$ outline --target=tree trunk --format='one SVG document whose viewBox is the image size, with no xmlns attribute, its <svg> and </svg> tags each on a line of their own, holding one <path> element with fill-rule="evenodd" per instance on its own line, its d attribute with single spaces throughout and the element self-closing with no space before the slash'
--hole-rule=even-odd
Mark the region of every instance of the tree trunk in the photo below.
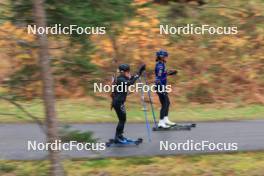
<svg viewBox="0 0 264 176">
<path fill-rule="evenodd" d="M 117 65 L 118 61 L 120 58 L 119 48 L 118 47 L 115 34 L 110 34 L 109 37 L 114 51 L 112 64 L 115 66 Z"/>
<path fill-rule="evenodd" d="M 37 34 L 39 47 L 38 51 L 39 57 L 39 64 L 41 68 L 41 72 L 43 87 L 43 97 L 45 109 L 46 122 L 47 130 L 47 136 L 48 142 L 53 142 L 58 139 L 58 135 L 56 115 L 55 106 L 55 100 L 53 82 L 53 78 L 50 63 L 50 57 L 48 49 L 48 39 L 46 34 L 38 35 Z M 59 151 L 54 151 L 49 148 L 49 157 L 51 166 L 50 169 L 50 176 L 63 176 L 64 174 Z M 46 16 L 44 6 L 44 0 L 33 0 L 33 4 L 35 21 L 37 27 L 46 27 Z"/>
</svg>

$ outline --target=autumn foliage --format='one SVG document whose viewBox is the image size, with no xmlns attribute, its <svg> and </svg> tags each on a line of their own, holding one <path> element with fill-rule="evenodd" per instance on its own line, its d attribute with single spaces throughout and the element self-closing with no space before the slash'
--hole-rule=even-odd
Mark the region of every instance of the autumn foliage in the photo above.
<svg viewBox="0 0 264 176">
<path fill-rule="evenodd" d="M 146 63 L 149 82 L 153 82 L 154 77 L 153 70 L 155 63 L 155 50 L 166 49 L 169 53 L 168 68 L 178 69 L 179 73 L 176 77 L 172 77 L 168 80 L 173 86 L 173 100 L 179 103 L 241 103 L 245 104 L 254 103 L 264 103 L 264 57 L 263 53 L 264 45 L 264 5 L 262 1 L 254 0 L 247 2 L 241 0 L 213 2 L 200 7 L 196 4 L 172 2 L 167 4 L 156 4 L 146 0 L 135 0 L 132 5 L 135 9 L 135 14 L 121 23 L 113 23 L 111 30 L 107 35 L 99 36 L 90 36 L 89 39 L 92 43 L 91 50 L 87 58 L 80 57 L 76 59 L 61 57 L 64 52 L 69 52 L 70 57 L 74 52 L 74 48 L 70 48 L 67 37 L 60 37 L 59 42 L 56 37 L 50 36 L 51 48 L 57 48 L 62 44 L 68 46 L 67 50 L 51 49 L 56 85 L 56 92 L 57 96 L 65 98 L 92 96 L 92 83 L 97 81 L 108 82 L 114 73 L 119 63 L 129 63 L 134 70 L 141 63 Z M 1 86 L 1 92 L 6 92 L 31 98 L 41 95 L 38 67 L 36 61 L 36 52 L 34 46 L 35 36 L 27 34 L 25 29 L 8 21 L 1 24 L 0 28 L 1 68 L 0 80 Z M 209 24 L 215 26 L 238 26 L 239 33 L 235 35 L 188 35 L 184 36 L 174 35 L 160 35 L 159 24 L 182 25 L 190 23 L 199 24 Z M 91 65 L 87 64 L 83 59 L 87 59 Z M 78 48 L 78 44 L 73 46 Z"/>
</svg>

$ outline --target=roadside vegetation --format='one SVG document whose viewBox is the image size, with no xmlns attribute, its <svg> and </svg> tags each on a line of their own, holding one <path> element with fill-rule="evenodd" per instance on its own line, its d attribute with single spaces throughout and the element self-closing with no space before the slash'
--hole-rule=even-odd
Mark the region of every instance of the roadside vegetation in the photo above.
<svg viewBox="0 0 264 176">
<path fill-rule="evenodd" d="M 80 160 L 68 160 L 64 161 L 64 165 L 67 175 L 74 176 L 85 176 L 89 175 L 94 176 L 114 176 L 118 175 L 123 176 L 173 176 L 175 175 L 180 176 L 192 175 L 207 176 L 211 175 L 216 176 L 263 176 L 264 170 L 264 152 L 247 152 L 245 153 L 221 154 L 191 155 L 184 155 L 165 157 L 141 157 L 119 158 Z M 0 176 L 48 176 L 47 171 L 48 165 L 48 161 L 1 161 L 0 162 Z"/>
<path fill-rule="evenodd" d="M 170 115 L 171 119 L 179 122 L 204 121 L 238 120 L 243 120 L 264 119 L 264 106 L 260 105 L 254 105 L 254 104 L 246 106 L 230 105 L 229 106 L 223 105 L 210 105 L 190 104 L 188 105 L 173 105 L 171 108 Z M 114 110 L 110 111 L 110 100 L 98 100 L 86 99 L 72 100 L 66 99 L 68 100 L 58 100 L 57 103 L 58 118 L 61 123 L 82 123 L 113 122 L 117 120 Z M 11 104 L 4 101 L 0 101 L 0 123 L 12 122 L 10 123 L 18 122 L 22 123 L 29 122 L 35 122 L 21 111 Z M 127 104 L 128 122 L 144 122 L 144 116 L 140 102 L 134 102 L 135 99 Z M 26 101 L 20 102 L 28 111 L 43 120 L 43 109 L 42 104 L 40 100 L 36 100 L 32 101 Z M 156 116 L 159 117 L 159 104 L 155 104 Z M 152 117 L 150 106 L 148 106 L 148 116 L 151 121 Z"/>
</svg>

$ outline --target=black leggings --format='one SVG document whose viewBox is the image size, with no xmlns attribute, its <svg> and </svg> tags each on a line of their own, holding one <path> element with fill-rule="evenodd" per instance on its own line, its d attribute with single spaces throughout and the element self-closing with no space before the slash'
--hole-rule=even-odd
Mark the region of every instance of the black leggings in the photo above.
<svg viewBox="0 0 264 176">
<path fill-rule="evenodd" d="M 161 120 L 164 119 L 165 116 L 168 116 L 169 109 L 170 103 L 169 96 L 168 98 L 168 93 L 166 92 L 160 93 L 162 92 L 157 92 L 157 94 L 158 94 L 161 105 L 160 114 L 160 118 Z"/>
<path fill-rule="evenodd" d="M 124 103 L 117 101 L 115 102 L 113 102 L 113 106 L 115 110 L 119 121 L 116 128 L 116 134 L 114 135 L 118 136 L 121 136 L 123 134 L 126 121 L 126 112 Z"/>
</svg>

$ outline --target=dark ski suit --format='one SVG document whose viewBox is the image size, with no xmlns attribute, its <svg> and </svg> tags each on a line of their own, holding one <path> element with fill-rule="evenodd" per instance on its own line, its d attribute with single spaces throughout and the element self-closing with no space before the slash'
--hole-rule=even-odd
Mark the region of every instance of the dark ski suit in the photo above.
<svg viewBox="0 0 264 176">
<path fill-rule="evenodd" d="M 159 61 L 156 63 L 155 72 L 155 77 L 156 75 L 155 83 L 157 87 L 156 86 L 157 94 L 158 95 L 161 105 L 160 114 L 160 118 L 161 120 L 164 119 L 165 116 L 168 116 L 169 108 L 170 104 L 170 100 L 169 99 L 168 94 L 165 90 L 165 88 L 167 84 L 167 74 L 168 76 L 166 69 L 165 63 Z"/>
<path fill-rule="evenodd" d="M 127 95 L 127 92 L 125 88 L 128 88 L 128 86 L 133 85 L 139 77 L 138 75 L 134 76 L 133 75 L 130 79 L 124 76 L 125 75 L 121 75 L 116 78 L 115 85 L 122 85 L 123 89 L 124 90 L 120 92 L 119 93 L 117 89 L 114 90 L 112 98 L 113 99 L 112 104 L 112 106 L 115 110 L 119 120 L 118 124 L 116 128 L 116 136 L 122 136 L 123 132 L 124 132 L 124 128 L 126 121 L 126 112 L 124 103 L 125 103 Z"/>
</svg>

